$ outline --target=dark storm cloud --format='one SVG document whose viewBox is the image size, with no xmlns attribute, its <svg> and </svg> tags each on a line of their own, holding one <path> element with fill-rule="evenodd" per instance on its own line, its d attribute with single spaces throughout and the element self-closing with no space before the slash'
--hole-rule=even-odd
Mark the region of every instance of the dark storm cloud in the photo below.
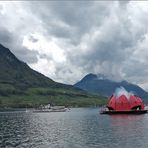
<svg viewBox="0 0 148 148">
<path fill-rule="evenodd" d="M 4 21 L 0 25 L 0 42 L 6 45 L 21 59 L 30 64 L 34 64 L 37 70 L 43 70 L 44 74 L 61 82 L 69 83 L 73 83 L 80 79 L 85 74 L 92 72 L 93 73 L 103 73 L 111 75 L 115 75 L 117 79 L 126 79 L 133 82 L 144 84 L 144 80 L 148 82 L 147 74 L 148 76 L 148 71 L 146 70 L 148 61 L 148 53 L 147 49 L 148 39 L 148 30 L 147 28 L 148 24 L 147 17 L 148 13 L 147 9 L 148 5 L 144 2 L 118 1 L 111 2 L 107 1 L 51 1 L 29 1 L 27 2 L 17 2 L 12 5 L 0 5 L 0 19 Z M 24 38 L 26 38 L 28 42 L 25 43 L 29 46 L 23 47 Z M 60 56 L 65 57 L 59 61 Z M 14 6 L 18 6 L 15 9 Z M 57 48 L 54 44 L 58 46 Z"/>
<path fill-rule="evenodd" d="M 19 45 L 17 47 L 17 37 L 15 35 L 4 28 L 0 28 L 0 43 L 9 48 L 13 54 L 14 54 L 21 60 L 27 63 L 35 63 L 37 62 L 37 58 L 38 52 L 36 51 L 32 51 Z M 32 41 L 35 42 L 36 40 L 32 38 Z"/>
<path fill-rule="evenodd" d="M 7 29 L 3 28 L 0 28 L 0 43 L 3 43 L 6 47 L 8 44 L 12 44 L 13 40 L 14 42 L 14 37 L 11 33 L 11 31 L 10 33 Z"/>
<path fill-rule="evenodd" d="M 98 4 L 94 2 L 88 1 L 89 2 L 77 1 L 69 1 L 71 2 L 66 1 L 58 2 L 60 1 L 52 2 L 54 1 L 50 2 L 43 2 L 45 3 L 39 2 L 35 3 L 31 3 L 31 10 L 32 12 L 37 14 L 39 18 L 47 29 L 46 35 L 53 35 L 57 37 L 58 38 L 67 38 L 71 39 L 71 43 L 74 43 L 79 44 L 81 38 L 85 33 L 89 33 L 93 27 L 97 25 L 97 26 L 102 24 L 102 20 L 109 14 L 109 11 L 107 3 L 110 4 L 112 3 L 108 2 L 101 2 Z M 42 11 L 38 11 L 38 7 L 42 8 L 40 10 Z"/>
<path fill-rule="evenodd" d="M 19 45 L 17 47 L 17 37 L 15 35 L 4 28 L 0 28 L 0 43 L 9 48 L 13 54 L 14 54 L 21 60 L 27 63 L 35 63 L 37 62 L 37 58 L 38 52 L 36 51 L 32 51 Z M 37 41 L 36 40 L 32 38 L 33 42 Z"/>
<path fill-rule="evenodd" d="M 3 6 L 1 4 L 0 7 L 0 11 L 3 10 Z"/>
<path fill-rule="evenodd" d="M 15 51 L 15 54 L 18 58 L 26 63 L 37 63 L 38 59 L 37 60 L 38 52 L 36 51 L 32 51 L 24 47 L 20 48 L 18 47 L 17 49 L 16 47 L 14 51 L 12 50 L 14 53 Z"/>
<path fill-rule="evenodd" d="M 98 3 L 92 2 L 86 5 L 82 3 L 84 5 L 80 5 L 77 3 L 68 3 L 64 4 L 52 3 L 52 7 L 49 3 L 48 7 L 50 7 L 50 16 L 52 12 L 55 18 L 66 25 L 60 28 L 60 25 L 55 26 L 47 33 L 54 35 L 58 38 L 62 37 L 63 38 L 69 38 L 70 43 L 78 47 L 71 51 L 67 53 L 69 58 L 69 63 L 78 67 L 83 67 L 83 73 L 94 72 L 99 72 L 116 74 L 116 77 L 120 77 L 122 73 L 126 75 L 126 79 L 136 81 L 132 79 L 133 75 L 139 75 L 137 74 L 129 68 L 130 69 L 124 69 L 125 65 L 125 61 L 134 63 L 127 58 L 132 55 L 134 49 L 133 48 L 139 40 L 143 40 L 143 37 L 146 32 L 145 27 L 137 30 L 136 29 L 131 19 L 128 11 L 129 3 L 128 1 L 124 2 L 115 2 L 114 4 L 102 2 Z M 97 35 L 93 41 L 89 40 L 83 41 L 82 39 L 87 33 L 91 38 L 92 32 L 100 31 L 100 35 Z M 78 45 L 82 43 L 82 42 L 86 42 L 88 49 L 84 55 Z M 140 68 L 142 66 L 139 62 L 136 69 Z M 132 64 L 132 70 L 134 67 Z M 146 71 L 143 73 L 147 73 Z"/>
<path fill-rule="evenodd" d="M 29 25 L 31 29 L 31 24 L 34 23 L 33 20 L 29 22 L 27 19 L 24 19 L 24 14 L 21 4 L 19 8 L 18 2 L 14 3 L 4 2 L 0 2 L 1 3 L 0 6 L 0 21 L 1 19 L 0 28 L 0 43 L 4 45 L 6 47 L 10 49 L 12 53 L 16 55 L 19 59 L 27 63 L 35 63 L 37 62 L 37 58 L 38 52 L 26 48 L 22 46 L 23 41 L 23 37 L 24 35 L 29 33 L 29 27 L 25 26 L 28 25 Z M 30 35 L 30 38 L 31 42 L 37 42 L 37 39 Z M 20 14 L 17 12 L 18 10 L 20 13 Z M 22 16 L 21 14 L 22 12 Z M 30 26 L 29 24 L 30 22 Z"/>
<path fill-rule="evenodd" d="M 93 67 L 95 70 L 96 65 L 100 65 L 101 68 L 106 70 L 106 69 L 105 65 L 109 65 L 108 67 L 112 68 L 112 66 L 116 65 L 116 67 L 120 66 L 122 63 L 128 56 L 130 52 L 130 51 L 127 49 L 133 45 L 133 42 L 132 35 L 129 28 L 127 27 L 130 27 L 130 22 L 126 16 L 122 16 L 122 14 L 120 14 L 120 16 L 116 15 L 117 19 L 108 14 L 106 17 L 101 20 L 102 21 L 102 25 L 101 26 L 97 24 L 92 24 L 91 28 L 92 27 L 96 28 L 94 32 L 99 31 L 99 33 L 95 39 L 92 42 L 89 40 L 85 42 L 88 42 L 88 46 L 89 50 L 85 52 L 87 52 L 87 54 L 78 54 L 74 54 L 77 56 L 71 56 L 70 54 L 73 63 L 77 64 L 80 66 L 84 66 L 87 70 L 85 71 L 93 71 Z M 122 17 L 121 23 L 120 21 L 121 17 Z M 119 9 L 122 10 L 122 8 L 117 8 Z M 124 24 L 123 22 L 128 22 Z M 113 20 L 116 19 L 118 20 Z M 91 35 L 90 38 L 91 40 Z M 98 71 L 99 73 L 99 68 Z"/>
</svg>

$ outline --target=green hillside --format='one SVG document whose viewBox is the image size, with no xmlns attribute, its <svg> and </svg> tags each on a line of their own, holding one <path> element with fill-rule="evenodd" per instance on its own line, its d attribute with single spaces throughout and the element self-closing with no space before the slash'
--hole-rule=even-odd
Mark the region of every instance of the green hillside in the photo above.
<svg viewBox="0 0 148 148">
<path fill-rule="evenodd" d="M 10 50 L 1 45 L 0 46 L 0 107 L 34 107 L 38 106 L 42 104 L 47 104 L 49 103 L 57 105 L 76 106 L 89 106 L 100 105 L 106 103 L 106 98 L 100 96 L 92 95 L 80 89 L 75 88 L 72 86 L 58 83 L 33 70 L 26 64 L 17 59 L 10 51 Z"/>
</svg>

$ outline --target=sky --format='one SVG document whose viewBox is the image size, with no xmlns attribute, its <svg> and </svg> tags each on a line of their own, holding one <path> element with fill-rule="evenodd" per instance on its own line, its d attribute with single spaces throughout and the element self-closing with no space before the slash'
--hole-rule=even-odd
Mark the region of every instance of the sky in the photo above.
<svg viewBox="0 0 148 148">
<path fill-rule="evenodd" d="M 87 74 L 92 73 L 96 74 L 101 73 L 117 81 L 124 80 L 137 84 L 148 91 L 148 2 L 146 1 L 141 2 L 133 1 L 64 1 L 60 0 L 58 1 L 13 1 L 0 1 L 0 43 L 8 48 L 21 60 L 27 63 L 30 67 L 39 72 L 58 82 L 61 82 L 67 84 L 74 84 Z"/>
</svg>

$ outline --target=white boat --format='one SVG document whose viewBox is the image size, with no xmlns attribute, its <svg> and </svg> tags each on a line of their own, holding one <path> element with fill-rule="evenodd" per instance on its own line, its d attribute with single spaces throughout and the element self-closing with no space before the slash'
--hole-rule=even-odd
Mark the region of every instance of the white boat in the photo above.
<svg viewBox="0 0 148 148">
<path fill-rule="evenodd" d="M 45 106 L 41 106 L 37 109 L 33 110 L 33 112 L 65 112 L 69 109 L 64 107 L 66 106 L 50 106 L 50 104 L 49 104 Z"/>
</svg>

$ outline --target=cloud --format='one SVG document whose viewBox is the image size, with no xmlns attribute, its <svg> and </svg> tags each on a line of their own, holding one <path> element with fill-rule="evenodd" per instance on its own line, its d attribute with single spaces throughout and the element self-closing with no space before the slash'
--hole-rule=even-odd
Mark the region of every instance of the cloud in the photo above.
<svg viewBox="0 0 148 148">
<path fill-rule="evenodd" d="M 24 2 L 0 2 L 0 19 L 3 20 L 0 25 L 0 42 L 11 49 L 12 52 L 20 59 L 28 63 L 34 69 L 57 81 L 65 83 L 72 84 L 78 81 L 87 73 L 103 73 L 107 75 L 113 76 L 118 80 L 124 79 L 138 84 L 148 90 L 148 77 L 147 79 L 148 71 L 147 69 L 148 65 L 148 53 L 147 49 L 148 39 L 148 28 L 147 30 L 148 22 L 146 17 L 148 14 L 148 6 L 146 2 L 138 2 L 128 1 L 124 2 L 116 1 L 112 2 L 94 1 L 46 1 L 42 2 L 38 1 L 28 1 Z"/>
</svg>

